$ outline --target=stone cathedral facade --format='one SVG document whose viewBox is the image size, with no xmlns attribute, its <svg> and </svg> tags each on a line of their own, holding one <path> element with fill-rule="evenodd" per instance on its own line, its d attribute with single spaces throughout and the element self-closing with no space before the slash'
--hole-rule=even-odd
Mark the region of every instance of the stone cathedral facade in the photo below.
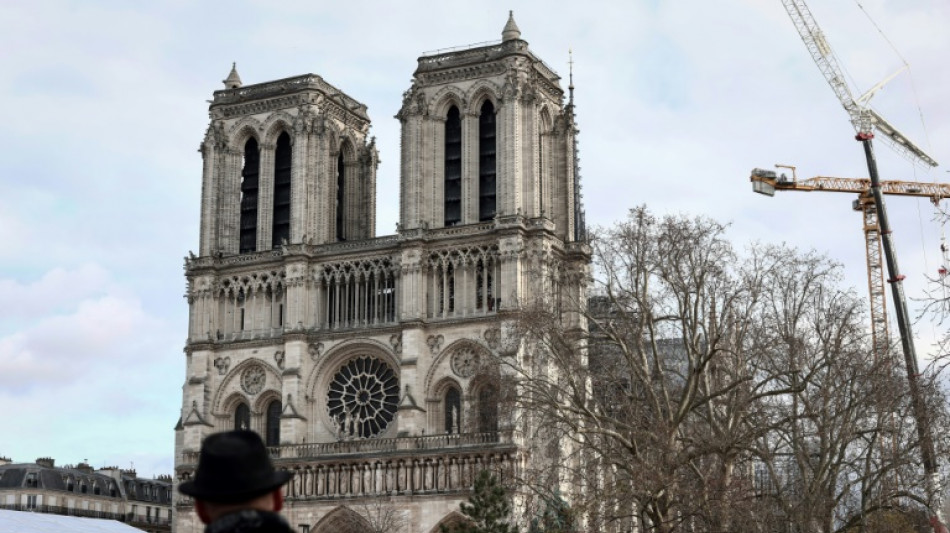
<svg viewBox="0 0 950 533">
<path fill-rule="evenodd" d="M 294 528 L 313 533 L 385 530 L 428 533 L 455 519 L 477 473 L 487 468 L 513 480 L 529 460 L 530 433 L 514 410 L 498 407 L 506 367 L 498 361 L 520 355 L 510 327 L 524 302 L 555 290 L 545 274 L 564 267 L 585 270 L 589 257 L 579 199 L 573 107 L 554 72 L 530 51 L 510 15 L 500 42 L 422 56 L 401 107 L 400 216 L 396 235 L 374 236 L 377 155 L 366 106 L 314 74 L 243 86 L 235 68 L 210 103 L 210 124 L 201 147 L 203 166 L 199 253 L 185 260 L 190 315 L 181 419 L 176 429 L 176 483 L 192 476 L 202 439 L 213 432 L 245 427 L 260 432 L 271 450 L 276 466 L 296 473 L 286 491 L 285 514 Z M 176 494 L 175 532 L 202 531 L 188 499 Z"/>
</svg>

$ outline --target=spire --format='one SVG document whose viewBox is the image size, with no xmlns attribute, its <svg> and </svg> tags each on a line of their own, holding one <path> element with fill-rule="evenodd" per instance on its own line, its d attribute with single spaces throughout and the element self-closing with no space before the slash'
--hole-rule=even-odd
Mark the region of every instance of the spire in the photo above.
<svg viewBox="0 0 950 533">
<path fill-rule="evenodd" d="M 227 78 L 223 82 L 225 85 L 226 89 L 233 89 L 242 87 L 242 82 L 238 73 L 236 69 L 236 62 L 232 64 L 232 68 Z"/>
<path fill-rule="evenodd" d="M 569 105 L 573 106 L 574 95 L 573 72 L 573 64 L 572 49 L 569 48 L 569 87 Z"/>
<path fill-rule="evenodd" d="M 516 40 L 520 39 L 521 33 L 513 17 L 513 11 L 509 11 L 509 17 L 506 24 L 503 29 L 502 34 L 502 41 Z"/>
</svg>

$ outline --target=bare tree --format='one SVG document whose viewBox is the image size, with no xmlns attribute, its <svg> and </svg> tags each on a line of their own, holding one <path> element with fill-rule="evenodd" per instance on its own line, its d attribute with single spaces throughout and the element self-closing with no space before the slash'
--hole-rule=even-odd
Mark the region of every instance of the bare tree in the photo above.
<svg viewBox="0 0 950 533">
<path fill-rule="evenodd" d="M 370 533 L 405 533 L 408 529 L 408 522 L 407 511 L 403 508 L 383 499 L 364 499 L 348 507 L 348 512 L 339 514 L 337 519 L 332 525 L 337 531 L 356 531 Z"/>
<path fill-rule="evenodd" d="M 584 280 L 585 272 L 562 272 L 551 285 L 562 289 L 550 300 L 527 304 L 517 334 L 524 356 L 509 363 L 517 378 L 518 398 L 535 459 L 524 480 L 543 492 L 562 487 L 572 506 L 587 519 L 587 529 L 610 531 L 842 531 L 879 511 L 893 511 L 916 494 L 921 478 L 908 450 L 915 448 L 900 380 L 884 361 L 873 360 L 861 298 L 839 288 L 840 268 L 821 256 L 774 246 L 754 246 L 740 255 L 725 238 L 725 226 L 709 219 L 678 216 L 656 217 L 643 207 L 632 210 L 628 219 L 597 233 L 591 244 L 593 261 L 591 280 Z M 591 283 L 591 300 L 569 298 L 576 283 Z M 563 318 L 572 314 L 583 316 L 588 327 L 578 327 Z"/>
</svg>

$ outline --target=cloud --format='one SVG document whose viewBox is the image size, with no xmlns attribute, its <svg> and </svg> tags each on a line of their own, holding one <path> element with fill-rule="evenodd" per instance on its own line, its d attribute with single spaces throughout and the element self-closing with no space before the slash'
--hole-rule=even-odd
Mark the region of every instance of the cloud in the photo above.
<svg viewBox="0 0 950 533">
<path fill-rule="evenodd" d="M 76 270 L 54 269 L 32 284 L 23 284 L 10 280 L 0 280 L 0 306 L 7 311 L 18 310 L 23 314 L 12 319 L 19 329 L 0 338 L 0 392 L 23 394 L 38 389 L 51 389 L 86 379 L 92 372 L 113 369 L 116 362 L 126 362 L 138 352 L 148 350 L 144 345 L 154 331 L 161 329 L 162 321 L 146 314 L 138 300 L 110 281 L 109 273 L 96 265 L 90 264 Z"/>
<path fill-rule="evenodd" d="M 101 291 L 109 283 L 109 273 L 96 263 L 86 263 L 73 270 L 61 267 L 54 268 L 32 283 L 24 283 L 14 279 L 0 279 L 0 309 L 5 310 L 18 319 L 31 318 L 59 310 L 65 305 L 74 305 L 76 301 Z"/>
</svg>

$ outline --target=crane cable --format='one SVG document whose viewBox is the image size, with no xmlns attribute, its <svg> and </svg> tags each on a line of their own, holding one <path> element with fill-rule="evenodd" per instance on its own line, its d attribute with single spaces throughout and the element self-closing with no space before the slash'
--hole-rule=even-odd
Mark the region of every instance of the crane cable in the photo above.
<svg viewBox="0 0 950 533">
<path fill-rule="evenodd" d="M 914 103 L 923 132 L 924 138 L 924 143 L 928 151 L 932 150 L 930 139 L 920 102 L 911 66 L 901 53 L 876 22 L 862 4 L 860 0 L 855 0 L 855 3 L 872 25 L 885 41 L 907 69 Z M 916 179 L 916 165 L 912 165 Z M 932 177 L 932 181 L 936 184 L 936 177 Z"/>
<path fill-rule="evenodd" d="M 927 129 L 927 124 L 924 118 L 924 112 L 920 105 L 920 98 L 917 92 L 917 84 L 914 80 L 914 72 L 909 63 L 900 52 L 881 27 L 871 16 L 861 3 L 861 0 L 854 0 L 855 3 L 874 28 L 881 36 L 901 62 L 907 69 L 907 74 L 910 79 L 910 88 L 913 95 L 914 105 L 917 109 L 917 116 L 924 134 L 924 142 L 928 151 L 931 150 L 930 135 Z M 940 277 L 946 276 L 946 268 L 950 267 L 948 260 L 950 252 L 947 247 L 945 231 L 946 221 L 946 214 L 940 212 L 939 206 L 934 205 L 935 217 L 941 220 L 940 227 Z M 920 211 L 920 201 L 917 201 L 917 221 L 920 228 L 920 245 L 923 252 L 925 271 L 930 271 L 927 249 L 924 240 L 924 228 L 923 217 Z M 917 165 L 912 165 L 915 181 L 917 181 Z M 936 183 L 938 178 L 928 171 L 931 176 L 931 182 Z M 942 282 L 943 287 L 945 300 L 947 296 L 947 286 Z"/>
</svg>

